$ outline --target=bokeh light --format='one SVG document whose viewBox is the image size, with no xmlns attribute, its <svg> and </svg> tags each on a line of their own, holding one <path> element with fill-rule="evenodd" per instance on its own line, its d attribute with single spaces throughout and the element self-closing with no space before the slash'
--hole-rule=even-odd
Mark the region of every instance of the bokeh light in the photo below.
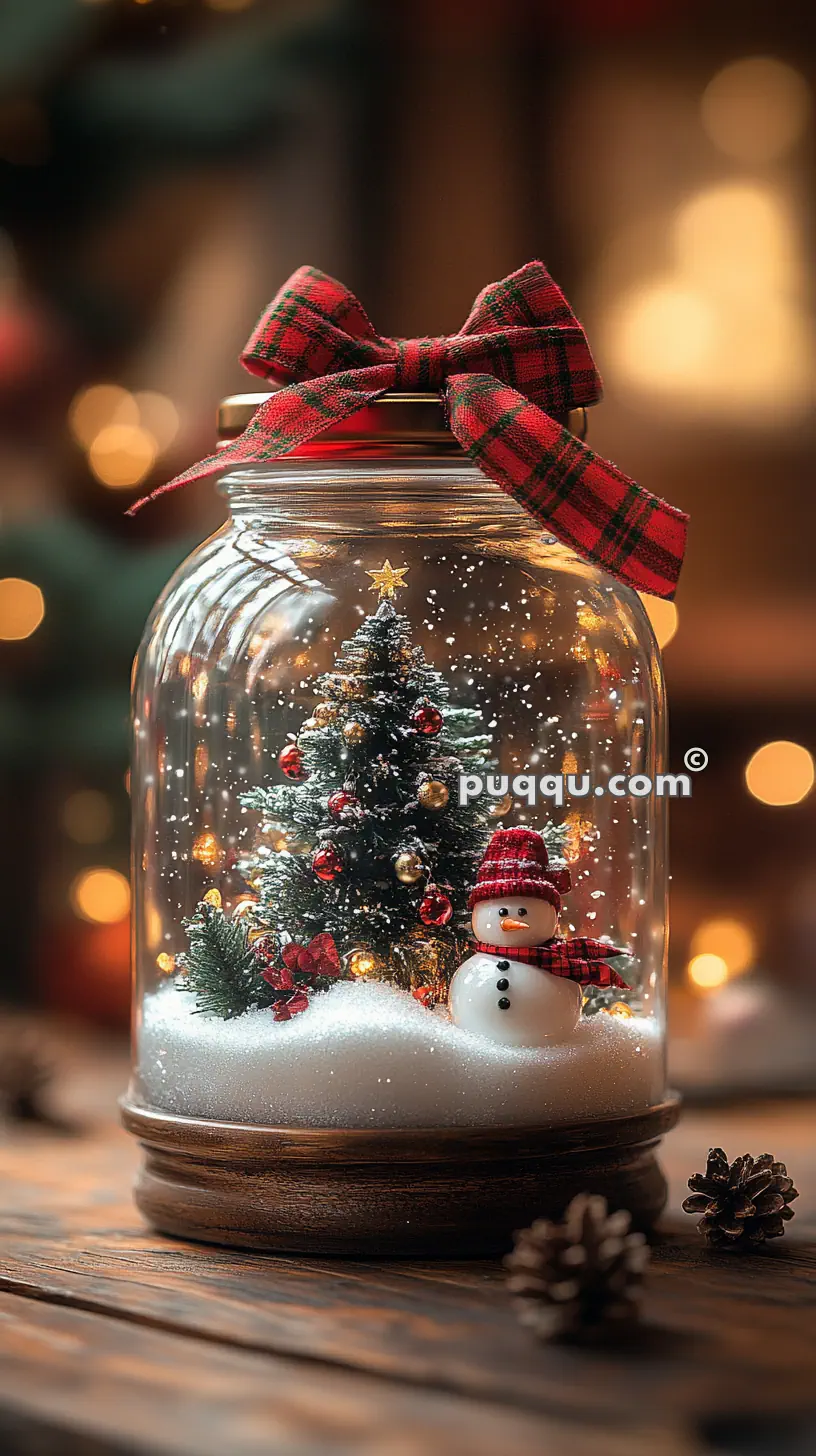
<svg viewBox="0 0 816 1456">
<path fill-rule="evenodd" d="M 679 616 L 675 603 L 644 593 L 641 598 L 661 650 L 672 640 L 677 631 L 679 623 Z"/>
<path fill-rule="evenodd" d="M 799 225 L 788 197 L 762 182 L 734 181 L 700 189 L 677 208 L 669 231 L 674 254 L 669 274 L 638 284 L 610 305 L 608 346 L 623 380 L 639 393 L 658 396 L 672 411 L 733 418 L 753 424 L 795 418 L 813 405 L 816 363 L 808 313 L 801 301 L 806 282 Z"/>
<path fill-rule="evenodd" d="M 172 400 L 157 391 L 145 390 L 132 393 L 121 385 L 110 383 L 98 383 L 81 390 L 74 399 L 69 412 L 69 426 L 74 437 L 88 452 L 90 468 L 101 484 L 112 489 L 126 489 L 138 485 L 152 469 L 159 455 L 171 445 L 179 431 L 179 414 Z"/>
<path fill-rule="evenodd" d="M 813 787 L 815 774 L 813 757 L 806 748 L 792 741 L 778 740 L 763 745 L 755 752 L 746 766 L 745 777 L 748 790 L 755 798 L 768 805 L 775 806 L 793 805 L 804 799 Z"/>
<path fill-rule="evenodd" d="M 126 489 L 139 484 L 154 466 L 158 453 L 157 443 L 150 433 L 138 425 L 113 424 L 105 427 L 94 438 L 89 450 L 89 464 L 96 478 L 104 485 L 112 489 Z"/>
<path fill-rule="evenodd" d="M 132 397 L 138 411 L 138 422 L 155 440 L 158 451 L 162 452 L 168 449 L 178 434 L 179 426 L 179 416 L 177 408 L 173 401 L 167 396 L 155 391 L 136 391 Z"/>
<path fill-rule="evenodd" d="M 134 397 L 122 386 L 111 383 L 99 383 L 82 390 L 75 396 L 69 411 L 69 427 L 77 442 L 87 449 L 91 446 L 100 431 L 111 425 L 139 426 L 139 409 Z"/>
<path fill-rule="evenodd" d="M 42 590 L 35 584 L 22 578 L 10 577 L 0 580 L 0 639 L 7 641 L 19 641 L 30 637 L 40 625 L 45 615 L 45 604 Z"/>
<path fill-rule="evenodd" d="M 774 57 L 746 57 L 731 63 L 716 74 L 705 89 L 701 101 L 701 122 L 709 137 L 724 154 L 738 161 L 759 165 L 776 160 L 785 155 L 801 138 L 807 125 L 811 106 L 811 96 L 805 78 L 793 67 Z"/>
<path fill-rule="evenodd" d="M 673 231 L 677 262 L 684 277 L 717 299 L 721 290 L 743 296 L 747 289 L 784 285 L 795 267 L 790 222 L 786 209 L 772 188 L 756 183 L 730 182 L 700 190 L 679 208 L 675 214 Z"/>
<path fill-rule="evenodd" d="M 209 868 L 215 868 L 219 866 L 221 861 L 221 848 L 215 835 L 212 831 L 204 830 L 194 840 L 192 851 L 193 857 L 200 863 Z"/>
<path fill-rule="evenodd" d="M 113 830 L 114 820 L 113 805 L 107 795 L 95 789 L 84 789 L 71 794 L 64 803 L 62 814 L 62 825 L 67 835 L 76 843 L 85 844 L 100 843 L 109 838 Z"/>
<path fill-rule="evenodd" d="M 749 927 L 737 919 L 726 917 L 716 917 L 700 923 L 691 941 L 692 957 L 711 953 L 724 961 L 730 974 L 739 974 L 749 968 L 755 958 L 756 950 L 755 939 Z"/>
<path fill-rule="evenodd" d="M 125 918 L 130 911 L 130 887 L 127 878 L 116 870 L 105 867 L 92 867 L 82 871 L 73 882 L 70 893 L 70 900 L 75 913 L 85 920 L 99 924 L 113 924 Z"/>
<path fill-rule="evenodd" d="M 707 952 L 693 956 L 688 965 L 688 978 L 694 986 L 704 990 L 714 989 L 724 984 L 728 978 L 729 970 L 726 961 L 720 956 L 713 953 Z"/>
<path fill-rule="evenodd" d="M 622 304 L 616 328 L 616 351 L 619 367 L 632 381 L 652 387 L 681 384 L 702 366 L 711 347 L 715 328 L 714 313 L 706 299 L 681 282 L 669 279 L 645 285 L 634 291 Z"/>
</svg>

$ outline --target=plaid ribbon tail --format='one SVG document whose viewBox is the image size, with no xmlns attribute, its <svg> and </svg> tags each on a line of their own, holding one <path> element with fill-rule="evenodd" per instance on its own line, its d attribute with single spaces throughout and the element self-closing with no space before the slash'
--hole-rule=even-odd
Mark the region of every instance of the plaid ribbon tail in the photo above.
<svg viewBox="0 0 816 1456">
<path fill-rule="evenodd" d="M 604 988 L 611 987 L 616 989 L 627 990 L 631 989 L 629 985 L 618 972 L 604 962 L 592 962 L 583 961 L 573 963 L 580 968 L 578 978 L 582 985 L 592 985 Z"/>
<path fill-rule="evenodd" d="M 457 439 L 479 468 L 563 543 L 634 589 L 671 599 L 675 592 L 685 547 L 688 516 L 644 489 L 594 452 L 523 395 L 490 375 L 458 374 L 448 378 L 447 393 L 450 426 Z"/>
<path fill-rule="evenodd" d="M 230 468 L 258 464 L 287 455 L 328 428 L 366 407 L 395 385 L 396 369 L 391 362 L 326 376 L 278 390 L 256 412 L 249 426 L 239 437 L 134 503 L 126 514 L 133 515 L 149 502 L 184 485 Z"/>
</svg>

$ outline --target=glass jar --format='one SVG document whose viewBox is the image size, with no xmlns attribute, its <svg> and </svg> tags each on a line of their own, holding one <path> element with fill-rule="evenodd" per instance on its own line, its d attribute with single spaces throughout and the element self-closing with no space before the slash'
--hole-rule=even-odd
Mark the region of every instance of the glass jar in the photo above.
<svg viewBox="0 0 816 1456">
<path fill-rule="evenodd" d="M 287 1129 L 544 1129 L 643 1114 L 663 1101 L 667 865 L 664 800 L 655 790 L 665 750 L 663 677 L 656 643 L 639 596 L 552 539 L 463 456 L 447 431 L 437 397 L 389 397 L 285 460 L 229 473 L 220 480 L 230 519 L 177 570 L 149 620 L 135 668 L 133 773 L 136 1006 L 132 1105 L 180 1118 Z M 574 936 L 608 944 L 609 974 L 602 951 L 559 975 L 548 951 Z M 244 426 L 257 396 L 221 407 L 225 435 Z"/>
</svg>

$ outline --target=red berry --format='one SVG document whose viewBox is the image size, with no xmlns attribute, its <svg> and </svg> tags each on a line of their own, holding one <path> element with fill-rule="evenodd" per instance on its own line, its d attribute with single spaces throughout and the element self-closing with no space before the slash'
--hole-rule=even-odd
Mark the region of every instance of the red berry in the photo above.
<svg viewBox="0 0 816 1456">
<path fill-rule="evenodd" d="M 268 966 L 278 958 L 278 952 L 275 934 L 267 933 L 260 937 L 254 942 L 253 949 L 255 955 L 259 962 Z"/>
<path fill-rule="evenodd" d="M 443 725 L 443 716 L 439 709 L 427 702 L 418 707 L 412 716 L 412 724 L 418 733 L 428 736 L 434 736 L 439 733 Z"/>
<path fill-rule="evenodd" d="M 302 754 L 296 743 L 290 743 L 280 752 L 278 760 L 282 772 L 289 778 L 295 781 L 301 781 L 309 777 L 304 767 Z"/>
<path fill-rule="evenodd" d="M 315 853 L 312 863 L 313 871 L 320 880 L 327 882 L 332 882 L 342 873 L 345 866 L 342 856 L 334 844 L 327 844 Z"/>
<path fill-rule="evenodd" d="M 419 907 L 419 916 L 425 925 L 440 927 L 446 925 L 452 917 L 453 909 L 451 902 L 447 896 L 435 887 L 429 887 Z"/>
<path fill-rule="evenodd" d="M 353 794 L 344 790 L 337 790 L 330 795 L 327 802 L 327 807 L 330 814 L 337 819 L 341 818 L 344 812 L 356 810 L 361 807 L 359 799 Z"/>
</svg>

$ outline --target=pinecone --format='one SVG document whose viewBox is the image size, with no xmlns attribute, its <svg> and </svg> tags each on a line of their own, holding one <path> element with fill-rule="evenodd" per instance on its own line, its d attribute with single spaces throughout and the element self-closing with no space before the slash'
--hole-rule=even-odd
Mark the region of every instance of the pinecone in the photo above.
<svg viewBox="0 0 816 1456">
<path fill-rule="evenodd" d="M 784 1163 L 774 1161 L 771 1154 L 765 1153 L 755 1159 L 746 1153 L 730 1164 L 722 1148 L 709 1149 L 705 1174 L 695 1174 L 687 1181 L 693 1195 L 685 1199 L 682 1207 L 686 1213 L 703 1213 L 697 1228 L 712 1245 L 747 1247 L 784 1234 L 784 1223 L 793 1217 L 795 1211 L 788 1206 L 798 1195 Z"/>
<path fill-rule="evenodd" d="M 504 1261 L 510 1273 L 508 1284 L 521 1321 L 543 1339 L 589 1335 L 610 1323 L 633 1323 L 638 1318 L 643 1274 L 650 1257 L 644 1234 L 630 1232 L 631 1216 L 626 1210 L 609 1215 L 605 1198 L 583 1193 L 572 1200 L 560 1225 L 541 1219 L 517 1235 L 514 1248 Z"/>
<path fill-rule="evenodd" d="M 53 1079 L 53 1068 L 47 1051 L 36 1029 L 11 1023 L 0 1025 L 0 1115 L 15 1121 L 51 1122 L 51 1117 L 43 1102 L 43 1094 Z"/>
</svg>

